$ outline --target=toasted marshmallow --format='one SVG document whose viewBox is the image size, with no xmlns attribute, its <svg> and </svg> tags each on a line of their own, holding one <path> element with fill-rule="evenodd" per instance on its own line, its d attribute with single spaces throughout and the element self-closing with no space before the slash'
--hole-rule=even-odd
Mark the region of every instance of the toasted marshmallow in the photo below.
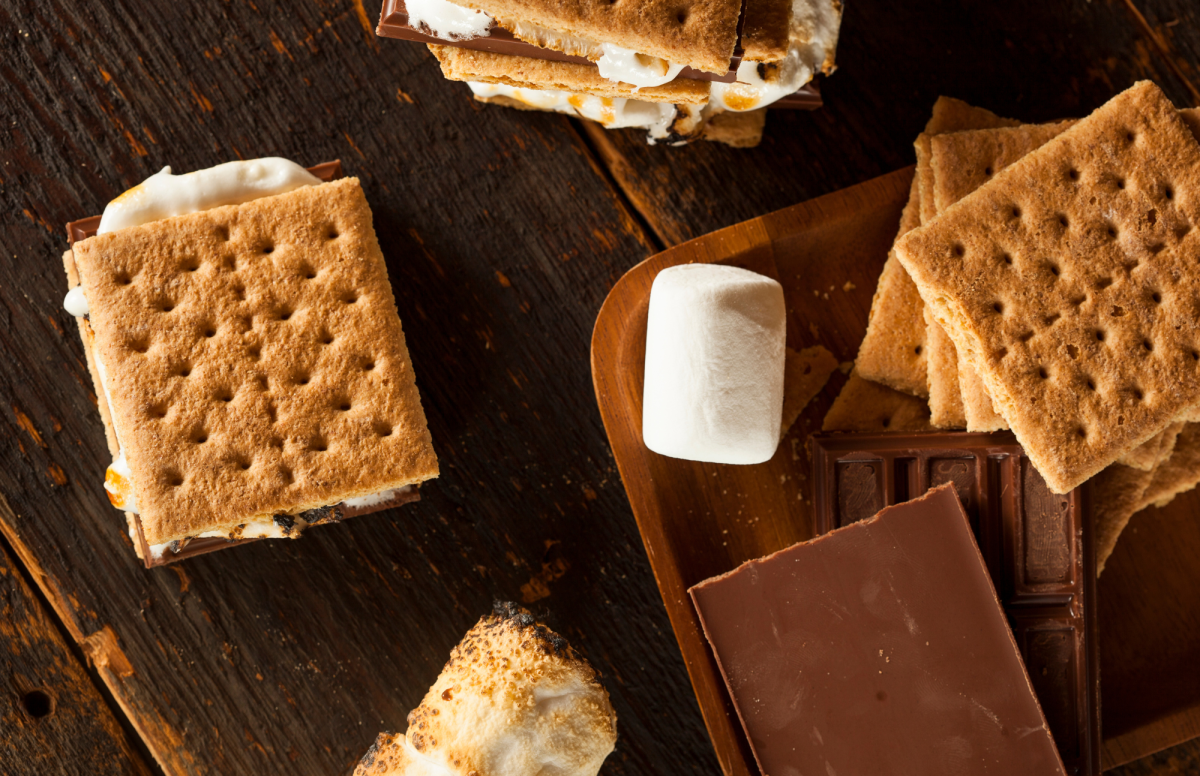
<svg viewBox="0 0 1200 776">
<path fill-rule="evenodd" d="M 113 506 L 127 512 L 138 513 L 138 507 L 132 472 L 126 460 L 123 449 L 106 471 L 104 487 Z"/>
<path fill-rule="evenodd" d="M 286 193 L 303 186 L 320 184 L 321 180 L 293 161 L 280 158 L 264 158 L 247 161 L 236 161 L 178 176 L 172 174 L 169 166 L 121 195 L 108 204 L 102 216 L 97 235 L 162 219 L 228 205 L 236 205 L 263 197 Z"/>
<path fill-rule="evenodd" d="M 557 112 L 597 121 L 607 128 L 640 128 L 649 130 L 652 138 L 666 138 L 677 113 L 676 106 L 668 103 L 658 103 L 622 98 L 612 98 L 561 91 L 523 88 L 500 84 L 476 82 L 467 82 L 473 94 L 480 98 L 505 97 L 522 103 L 536 109 Z"/>
<path fill-rule="evenodd" d="M 488 36 L 493 20 L 491 16 L 482 11 L 461 6 L 445 0 L 406 0 L 405 5 L 408 15 L 409 23 L 414 29 L 428 30 L 428 34 L 444 40 L 454 41 Z"/>
<path fill-rule="evenodd" d="M 601 77 L 617 82 L 632 84 L 636 91 L 641 88 L 660 86 L 674 80 L 683 69 L 684 65 L 671 63 L 663 59 L 642 54 L 630 49 L 623 48 L 610 43 L 604 43 L 600 46 L 604 54 L 596 62 Z"/>
<path fill-rule="evenodd" d="M 616 715 L 594 669 L 564 640 L 514 604 L 498 602 L 492 615 L 481 620 L 452 652 L 450 660 L 418 708 L 408 714 L 409 728 L 405 735 L 382 734 L 359 764 L 354 776 L 533 776 L 595 776 L 616 742 Z"/>
</svg>

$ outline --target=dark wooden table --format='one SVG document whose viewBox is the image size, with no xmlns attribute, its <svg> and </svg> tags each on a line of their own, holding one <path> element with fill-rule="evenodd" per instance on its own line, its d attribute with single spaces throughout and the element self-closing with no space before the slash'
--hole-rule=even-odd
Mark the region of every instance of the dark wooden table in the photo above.
<svg viewBox="0 0 1200 776">
<path fill-rule="evenodd" d="M 0 773 L 347 774 L 380 730 L 399 730 L 462 634 L 498 598 L 521 600 L 568 637 L 601 669 L 619 715 L 620 739 L 606 774 L 719 773 L 600 423 L 587 364 L 593 318 L 612 283 L 630 266 L 668 245 L 904 166 L 935 97 L 943 92 L 1027 121 L 1082 115 L 1137 79 L 1152 78 L 1181 106 L 1200 103 L 1200 12 L 1192 0 L 849 1 L 835 75 L 822 85 L 827 106 L 817 113 L 772 113 L 761 148 L 742 152 L 704 143 L 681 149 L 646 146 L 640 132 L 605 132 L 571 119 L 477 106 L 463 85 L 446 83 L 424 47 L 375 38 L 380 3 L 369 0 L 162 2 L 151 0 L 6 0 L 0 7 L 0 220 Z M 298 542 L 263 542 L 148 572 L 135 560 L 121 515 L 109 507 L 100 485 L 109 458 L 74 323 L 62 309 L 64 221 L 98 213 L 113 196 L 169 163 L 179 172 L 269 154 L 310 164 L 340 157 L 370 198 L 443 471 L 418 505 L 315 531 Z M 1200 747 L 1191 743 L 1128 765 L 1122 774 L 1196 773 Z"/>
</svg>

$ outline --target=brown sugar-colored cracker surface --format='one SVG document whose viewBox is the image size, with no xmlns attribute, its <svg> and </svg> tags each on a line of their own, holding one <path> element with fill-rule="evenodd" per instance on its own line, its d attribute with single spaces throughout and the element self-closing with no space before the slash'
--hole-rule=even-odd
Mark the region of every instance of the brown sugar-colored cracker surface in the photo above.
<svg viewBox="0 0 1200 776">
<path fill-rule="evenodd" d="M 929 137 L 929 165 L 933 176 L 932 194 L 936 213 L 940 213 L 984 184 L 998 172 L 1067 129 L 1073 121 L 1046 125 L 1027 125 L 956 132 Z M 994 431 L 1008 428 L 1007 422 L 998 414 L 982 380 L 962 355 L 957 353 L 958 391 L 967 431 Z M 939 346 L 947 351 L 953 350 L 953 343 L 947 337 Z M 930 357 L 948 358 L 948 353 L 939 352 Z M 942 386 L 942 391 L 951 391 L 951 386 Z M 931 374 L 931 384 L 936 381 Z"/>
<path fill-rule="evenodd" d="M 838 364 L 837 360 L 830 351 L 820 345 L 796 352 L 790 348 L 785 348 L 785 365 L 784 396 L 781 429 L 781 437 L 785 435 L 810 401 L 819 393 Z"/>
<path fill-rule="evenodd" d="M 705 71 L 722 74 L 728 71 L 737 37 L 738 18 L 741 12 L 741 0 L 641 0 L 637 2 L 611 2 L 607 0 L 571 0 L 565 3 L 554 0 L 454 0 L 457 4 L 481 9 L 503 21 L 526 21 L 557 31 L 603 43 L 609 43 Z"/>
<path fill-rule="evenodd" d="M 464 49 L 459 47 L 429 44 L 428 48 L 439 61 L 444 77 L 450 80 L 495 83 L 520 88 L 545 89 L 584 93 L 602 97 L 632 97 L 643 101 L 702 105 L 708 101 L 710 86 L 706 81 L 680 78 L 661 86 L 644 88 L 636 91 L 632 85 L 610 81 L 600 76 L 598 68 L 593 65 L 553 61 Z"/>
<path fill-rule="evenodd" d="M 1135 511 L 1139 511 L 1150 506 L 1163 507 L 1178 495 L 1194 488 L 1200 483 L 1200 423 L 1186 423 L 1178 435 L 1172 454 L 1155 468 L 1152 478 L 1144 491 Z"/>
<path fill-rule="evenodd" d="M 743 24 L 740 41 L 744 58 L 756 61 L 772 62 L 784 59 L 788 52 L 792 5 L 791 0 L 745 0 Z"/>
<path fill-rule="evenodd" d="M 894 432 L 928 431 L 934 429 L 929 420 L 929 411 L 927 403 L 919 398 L 864 379 L 854 369 L 824 419 L 822 431 L 873 432 L 889 431 Z"/>
<path fill-rule="evenodd" d="M 911 232 L 898 243 L 896 251 L 937 318 L 985 381 L 989 394 L 1054 492 L 1067 492 L 1154 435 L 1200 399 L 1200 341 L 1195 304 L 1200 295 L 1200 231 L 1192 227 L 1200 221 L 1200 147 L 1167 98 L 1153 84 L 1141 83 L 1118 96 L 1087 118 L 1005 170 L 926 227 Z"/>
<path fill-rule="evenodd" d="M 922 300 L 918 291 L 899 261 L 889 252 L 872 304 L 868 326 L 856 362 L 856 367 L 866 379 L 921 397 L 929 397 L 927 369 L 928 350 Z M 925 136 L 978 127 L 1003 126 L 1017 123 L 952 98 L 940 97 L 925 128 Z M 932 185 L 924 143 L 920 139 L 917 145 L 918 165 L 909 200 L 902 215 L 898 238 L 921 224 L 922 178 L 930 178 L 926 186 Z"/>
<path fill-rule="evenodd" d="M 889 251 L 872 302 L 867 331 L 861 344 L 856 362 L 856 368 L 864 378 L 916 396 L 928 396 L 926 369 L 926 329 L 922 314 L 923 306 L 919 293 L 893 251 Z M 919 182 L 914 176 L 908 201 L 901 215 L 898 237 L 919 226 Z"/>
<path fill-rule="evenodd" d="M 152 545 L 243 522 L 252 517 L 297 512 L 435 477 L 438 470 L 395 304 L 371 221 L 371 213 L 357 179 L 350 178 L 247 203 L 159 221 L 98 236 L 75 244 L 74 257 L 88 298 L 98 353 L 106 369 L 116 429 L 134 475 L 145 538 Z"/>
</svg>

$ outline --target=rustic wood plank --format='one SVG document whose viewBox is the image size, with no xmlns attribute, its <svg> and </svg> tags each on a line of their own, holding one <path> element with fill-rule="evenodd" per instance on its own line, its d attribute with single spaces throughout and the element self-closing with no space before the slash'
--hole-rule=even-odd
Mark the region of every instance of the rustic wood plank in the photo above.
<svg viewBox="0 0 1200 776">
<path fill-rule="evenodd" d="M 1042 121 L 1084 114 L 1141 77 L 1155 79 L 1180 106 L 1193 104 L 1192 92 L 1161 59 L 1120 0 L 1066 0 L 1059 2 L 974 3 L 951 0 L 915 4 L 862 0 L 846 5 L 838 54 L 839 70 L 821 84 L 826 107 L 814 112 L 771 110 L 761 146 L 751 150 L 732 149 L 706 141 L 677 149 L 646 146 L 643 133 L 627 130 L 609 132 L 591 125 L 587 134 L 628 197 L 663 242 L 669 245 L 874 177 L 914 162 L 913 144 L 938 94 L 947 94 L 1025 121 Z M 1171 28 L 1178 37 L 1200 42 L 1200 32 L 1181 23 Z M 1166 5 L 1184 8 L 1188 0 L 1170 0 Z"/>
<path fill-rule="evenodd" d="M 0 732 L 0 771 L 9 776 L 47 776 L 51 774 L 89 776 L 151 773 L 150 767 L 133 746 L 87 672 L 65 642 L 53 620 L 24 579 L 13 559 L 0 545 Z"/>
<path fill-rule="evenodd" d="M 0 526 L 76 641 L 91 650 L 97 669 L 166 773 L 347 773 L 381 729 L 398 730 L 467 628 L 499 597 L 525 601 L 602 670 L 620 718 L 621 739 L 606 769 L 612 773 L 714 773 L 717 767 L 595 409 L 586 355 L 593 318 L 612 280 L 653 250 L 568 119 L 478 108 L 461 85 L 446 84 L 424 48 L 372 37 L 379 2 L 106 3 L 20 0 L 0 7 L 0 108 L 9 138 L 0 151 L 0 437 L 0 489 L 12 508 L 0 512 Z M 119 513 L 108 507 L 101 486 L 107 455 L 74 324 L 61 307 L 63 222 L 99 211 L 108 199 L 167 163 L 184 170 L 268 153 L 309 163 L 337 158 L 363 179 L 398 300 L 443 473 L 417 506 L 324 528 L 297 542 L 261 542 L 146 573 L 136 562 Z"/>
<path fill-rule="evenodd" d="M 1193 740 L 1120 767 L 1106 771 L 1107 776 L 1184 776 L 1188 774 L 1200 773 L 1200 740 Z"/>
</svg>

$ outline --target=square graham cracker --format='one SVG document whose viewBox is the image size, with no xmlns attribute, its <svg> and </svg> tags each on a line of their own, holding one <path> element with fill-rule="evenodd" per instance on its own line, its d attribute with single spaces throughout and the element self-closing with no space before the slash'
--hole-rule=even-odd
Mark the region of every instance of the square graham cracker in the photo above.
<svg viewBox="0 0 1200 776">
<path fill-rule="evenodd" d="M 1062 132 L 1075 122 L 1066 121 L 1047 125 L 1028 125 L 954 132 L 930 137 L 930 165 L 933 176 L 933 196 L 936 213 L 940 213 L 987 182 L 993 175 Z M 965 424 L 968 432 L 1006 430 L 1009 424 L 996 411 L 982 380 L 962 355 L 957 356 L 958 385 Z M 953 346 L 950 341 L 941 345 L 947 349 Z"/>
<path fill-rule="evenodd" d="M 873 297 L 867 328 L 856 359 L 856 368 L 863 378 L 915 396 L 928 397 L 928 386 L 926 372 L 926 329 L 922 314 L 923 304 L 919 292 L 892 250 L 888 254 Z M 919 208 L 919 182 L 914 176 L 909 198 L 901 215 L 897 239 L 920 225 Z"/>
<path fill-rule="evenodd" d="M 1200 423 L 1185 423 L 1177 438 L 1171 455 L 1154 468 L 1152 478 L 1144 491 L 1135 511 L 1153 506 L 1160 507 L 1165 506 L 1178 495 L 1194 488 L 1200 483 Z"/>
<path fill-rule="evenodd" d="M 823 419 L 822 431 L 867 432 L 912 432 L 933 430 L 929 417 L 929 409 L 925 400 L 864 379 L 855 368 Z"/>
<path fill-rule="evenodd" d="M 934 315 L 983 378 L 989 395 L 1054 493 L 1069 491 L 1159 432 L 1200 399 L 1200 338 L 1196 302 L 1200 295 L 1200 231 L 1192 227 L 1200 218 L 1200 146 L 1160 89 L 1143 81 L 1114 98 L 1090 116 L 996 175 L 993 180 L 948 209 L 935 222 L 907 234 L 896 250 Z"/>
<path fill-rule="evenodd" d="M 438 60 L 445 78 L 454 81 L 496 83 L 521 88 L 559 90 L 612 98 L 631 98 L 652 102 L 701 105 L 709 102 L 710 82 L 683 78 L 678 78 L 664 85 L 636 90 L 631 84 L 617 83 L 601 77 L 596 65 L 554 61 L 465 49 L 453 46 L 428 44 L 428 48 Z"/>
<path fill-rule="evenodd" d="M 552 30 L 603 43 L 610 43 L 642 53 L 711 73 L 723 74 L 728 71 L 737 38 L 739 18 L 742 10 L 742 0 L 640 0 L 636 2 L 612 2 L 608 0 L 574 0 L 567 2 L 552 0 L 453 0 L 456 4 L 479 9 L 503 20 L 529 22 Z"/>
<path fill-rule="evenodd" d="M 436 477 L 438 467 L 369 207 L 357 179 L 348 178 L 234 206 L 227 206 L 99 235 L 74 244 L 74 260 L 88 300 L 96 351 L 104 363 L 115 429 L 133 474 L 144 535 L 148 544 L 159 544 L 277 514 L 292 514 Z"/>
<path fill-rule="evenodd" d="M 919 292 L 897 259 L 889 252 L 872 302 L 867 331 L 861 344 L 855 365 L 865 379 L 920 397 L 928 397 L 926 326 Z M 982 126 L 1013 123 L 986 110 L 971 106 L 961 101 L 943 96 L 937 100 L 925 129 L 926 135 Z M 907 205 L 902 213 L 898 238 L 921 224 L 922 176 L 929 177 L 923 142 L 917 141 L 918 164 Z"/>
</svg>

